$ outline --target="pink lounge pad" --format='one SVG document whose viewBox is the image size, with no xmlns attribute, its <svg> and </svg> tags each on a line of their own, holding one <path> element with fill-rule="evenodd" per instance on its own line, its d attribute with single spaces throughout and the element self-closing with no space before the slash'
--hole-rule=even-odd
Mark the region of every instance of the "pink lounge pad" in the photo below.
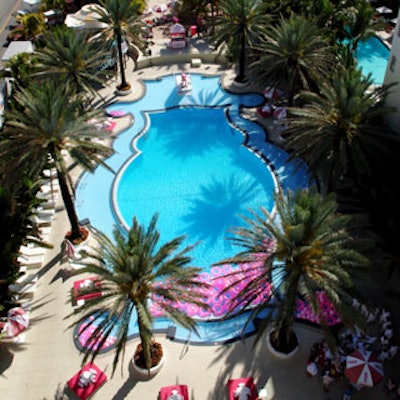
<svg viewBox="0 0 400 400">
<path fill-rule="evenodd" d="M 89 399 L 94 393 L 98 389 L 105 383 L 107 379 L 107 375 L 96 365 L 92 363 L 88 363 L 77 373 L 67 382 L 67 386 L 77 395 L 79 399 L 84 400 Z"/>
<path fill-rule="evenodd" d="M 173 400 L 177 399 L 182 400 L 189 400 L 188 390 L 188 386 L 186 385 L 173 385 L 169 386 L 161 387 L 159 400 L 169 400 L 173 399 Z"/>
<path fill-rule="evenodd" d="M 257 400 L 258 396 L 258 392 L 255 385 L 252 376 L 247 378 L 243 378 L 233 379 L 228 380 L 228 388 L 229 400 L 240 400 L 244 399 L 249 400 Z"/>
<path fill-rule="evenodd" d="M 106 111 L 106 115 L 117 118 L 121 117 L 126 115 L 126 112 L 122 110 L 109 110 L 111 111 Z"/>
<path fill-rule="evenodd" d="M 91 277 L 84 279 L 75 281 L 73 285 L 73 293 L 74 301 L 76 302 L 79 300 L 89 300 L 101 296 L 101 292 L 100 290 L 101 286 L 101 282 L 95 277 Z M 85 288 L 85 287 L 90 284 L 95 285 L 97 289 L 100 289 L 98 291 L 90 293 L 80 295 L 80 290 Z"/>
</svg>

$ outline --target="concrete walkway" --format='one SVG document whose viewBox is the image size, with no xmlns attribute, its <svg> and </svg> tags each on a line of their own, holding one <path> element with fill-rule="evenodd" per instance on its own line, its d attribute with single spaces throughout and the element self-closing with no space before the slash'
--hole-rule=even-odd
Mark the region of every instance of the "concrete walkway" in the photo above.
<svg viewBox="0 0 400 400">
<path fill-rule="evenodd" d="M 321 338 L 319 330 L 302 325 L 295 325 L 301 344 L 298 354 L 289 361 L 278 360 L 268 351 L 264 337 L 253 350 L 253 338 L 221 346 L 196 346 L 172 342 L 164 336 L 156 336 L 163 345 L 166 353 L 166 363 L 158 374 L 149 381 L 140 380 L 130 367 L 130 360 L 138 341 L 134 340 L 128 344 L 124 360 L 113 376 L 93 397 L 100 400 L 140 399 L 145 400 L 156 400 L 161 387 L 177 383 L 189 385 L 190 400 L 218 400 L 227 399 L 227 379 L 253 376 L 258 389 L 266 387 L 269 400 L 327 400 L 341 400 L 345 387 L 345 381 L 333 382 L 330 393 L 323 393 L 320 377 L 308 378 L 305 373 L 305 363 L 312 344 Z M 69 224 L 61 203 L 52 225 L 50 240 L 55 248 L 46 252 L 44 267 L 39 270 L 38 288 L 34 296 L 30 327 L 26 332 L 25 344 L 0 345 L 0 397 L 9 400 L 31 400 L 74 399 L 73 395 L 64 391 L 66 381 L 80 369 L 81 356 L 73 344 L 72 329 L 67 328 L 72 321 L 64 319 L 72 310 L 69 295 L 74 279 L 66 276 L 62 270 L 67 266 L 60 258 L 60 246 Z M 145 92 L 141 79 L 152 79 L 164 74 L 178 71 L 183 65 L 175 64 L 133 71 L 133 63 L 129 61 L 127 67 L 128 80 L 134 87 L 131 95 L 119 99 L 123 101 L 133 100 Z M 234 90 L 246 90 L 246 88 L 236 89 L 232 86 L 233 72 L 217 65 L 202 64 L 195 72 L 223 74 L 223 84 Z M 363 389 L 358 398 L 368 400 L 385 398 L 381 385 L 372 389 Z M 98 356 L 96 363 L 110 376 L 113 352 Z M 127 116 L 117 120 L 117 129 L 122 129 L 132 123 Z M 116 85 L 115 80 L 103 94 L 112 96 Z M 74 170 L 75 177 L 80 171 Z"/>
</svg>

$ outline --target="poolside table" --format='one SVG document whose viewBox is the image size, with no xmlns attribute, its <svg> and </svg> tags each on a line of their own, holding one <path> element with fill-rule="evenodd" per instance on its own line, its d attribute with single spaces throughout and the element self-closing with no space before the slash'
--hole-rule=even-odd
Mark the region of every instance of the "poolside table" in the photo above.
<svg viewBox="0 0 400 400">
<path fill-rule="evenodd" d="M 101 289 L 101 282 L 95 277 L 89 277 L 89 278 L 78 280 L 74 282 L 73 287 L 73 298 L 75 303 L 82 302 L 96 298 L 102 296 Z M 97 290 L 93 290 L 93 285 L 95 286 Z M 87 291 L 90 289 L 89 294 Z"/>
<path fill-rule="evenodd" d="M 98 366 L 93 363 L 88 363 L 69 380 L 68 379 L 67 385 L 78 397 L 79 399 L 84 400 L 88 399 L 107 381 L 107 376 Z"/>
</svg>

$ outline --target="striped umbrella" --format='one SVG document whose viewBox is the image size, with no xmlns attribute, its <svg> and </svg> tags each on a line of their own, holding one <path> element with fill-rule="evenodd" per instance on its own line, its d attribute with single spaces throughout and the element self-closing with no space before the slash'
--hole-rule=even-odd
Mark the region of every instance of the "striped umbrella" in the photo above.
<svg viewBox="0 0 400 400">
<path fill-rule="evenodd" d="M 8 314 L 8 320 L 6 324 L 5 330 L 7 333 L 7 337 L 16 337 L 21 333 L 28 328 L 29 324 L 29 316 L 23 308 L 19 307 L 15 307 L 8 310 L 7 316 Z"/>
<path fill-rule="evenodd" d="M 372 387 L 381 381 L 384 375 L 382 362 L 380 362 L 374 352 L 361 350 L 356 350 L 346 357 L 346 365 L 345 374 L 348 379 L 353 383 L 369 387 Z"/>
</svg>

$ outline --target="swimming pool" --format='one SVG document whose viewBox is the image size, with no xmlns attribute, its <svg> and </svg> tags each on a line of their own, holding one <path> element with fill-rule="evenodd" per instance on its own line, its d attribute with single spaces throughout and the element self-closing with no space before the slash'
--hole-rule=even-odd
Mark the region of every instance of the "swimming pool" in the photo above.
<svg viewBox="0 0 400 400">
<path fill-rule="evenodd" d="M 240 117 L 239 107 L 255 107 L 263 101 L 262 96 L 255 94 L 236 95 L 224 91 L 219 84 L 219 77 L 205 77 L 192 73 L 193 92 L 186 96 L 179 95 L 176 89 L 174 76 L 170 75 L 156 81 L 146 81 L 146 96 L 133 103 L 117 103 L 110 108 L 132 113 L 135 124 L 118 136 L 114 143 L 115 154 L 106 162 L 116 171 L 115 175 L 103 168 L 97 168 L 94 174 L 84 174 L 79 181 L 76 192 L 77 213 L 80 219 L 88 218 L 93 226 L 111 237 L 114 225 L 129 229 L 133 216 L 137 217 L 140 223 L 147 224 L 155 212 L 159 214 L 158 228 L 161 234 L 161 243 L 180 235 L 187 235 L 187 244 L 199 243 L 193 251 L 193 264 L 208 270 L 212 264 L 235 253 L 233 246 L 227 239 L 228 229 L 241 223 L 239 215 L 247 213 L 249 208 L 258 209 L 261 205 L 271 210 L 273 206 L 272 197 L 278 183 L 286 189 L 291 188 L 306 187 L 309 182 L 309 175 L 305 167 L 296 170 L 296 163 L 286 163 L 287 154 L 267 141 L 262 127 Z"/>
<path fill-rule="evenodd" d="M 371 75 L 374 85 L 383 85 L 386 69 L 390 54 L 390 51 L 387 47 L 378 37 L 374 36 L 365 41 L 361 41 L 358 45 L 356 53 L 356 57 L 360 67 L 361 67 L 364 75 L 372 74 Z"/>
<path fill-rule="evenodd" d="M 261 204 L 270 212 L 273 207 L 273 196 L 277 182 L 268 164 L 242 144 L 245 136 L 227 122 L 224 108 L 177 108 L 158 113 L 149 113 L 150 125 L 146 133 L 139 138 L 135 145 L 141 152 L 124 165 L 117 175 L 113 189 L 112 203 L 119 225 L 129 229 L 133 216 L 147 226 L 154 213 L 159 213 L 158 228 L 163 234 L 163 241 L 171 240 L 180 235 L 186 235 L 187 239 L 185 245 L 199 243 L 191 252 L 192 264 L 206 270 L 217 261 L 231 256 L 239 251 L 227 238 L 227 232 L 233 227 L 241 224 L 239 215 L 249 215 L 249 209 L 257 209 Z"/>
<path fill-rule="evenodd" d="M 177 93 L 174 75 L 169 75 L 157 80 L 144 82 L 146 86 L 146 94 L 142 99 L 131 103 L 119 103 L 109 107 L 114 110 L 125 110 L 131 114 L 135 123 L 125 131 L 119 134 L 114 142 L 115 154 L 106 162 L 118 173 L 114 174 L 99 166 L 93 174 L 85 174 L 80 178 L 76 192 L 76 206 L 79 219 L 88 218 L 93 226 L 111 237 L 114 225 L 128 230 L 133 215 L 137 216 L 140 223 L 146 223 L 156 211 L 160 216 L 158 226 L 161 236 L 160 244 L 173 237 L 184 234 L 188 236 L 188 243 L 201 242 L 195 250 L 193 264 L 201 266 L 205 272 L 210 272 L 212 264 L 236 253 L 227 239 L 227 229 L 231 226 L 241 225 L 239 214 L 246 213 L 248 208 L 258 209 L 261 205 L 271 210 L 273 206 L 272 199 L 277 183 L 285 189 L 305 188 L 310 182 L 310 176 L 305 166 L 287 160 L 287 153 L 265 140 L 265 132 L 261 126 L 241 117 L 240 107 L 257 107 L 263 100 L 259 94 L 232 94 L 222 89 L 219 77 L 206 77 L 192 73 L 192 92 L 183 96 Z M 217 315 L 209 315 L 202 318 L 213 320 L 199 322 L 199 343 L 225 342 L 238 337 L 238 330 L 232 327 L 243 326 L 243 315 L 231 320 L 216 321 Z M 165 330 L 170 323 L 161 317 L 155 319 L 154 330 Z M 136 321 L 131 321 L 130 334 L 133 338 L 137 333 Z M 178 330 L 177 334 L 185 338 L 188 333 Z"/>
</svg>

